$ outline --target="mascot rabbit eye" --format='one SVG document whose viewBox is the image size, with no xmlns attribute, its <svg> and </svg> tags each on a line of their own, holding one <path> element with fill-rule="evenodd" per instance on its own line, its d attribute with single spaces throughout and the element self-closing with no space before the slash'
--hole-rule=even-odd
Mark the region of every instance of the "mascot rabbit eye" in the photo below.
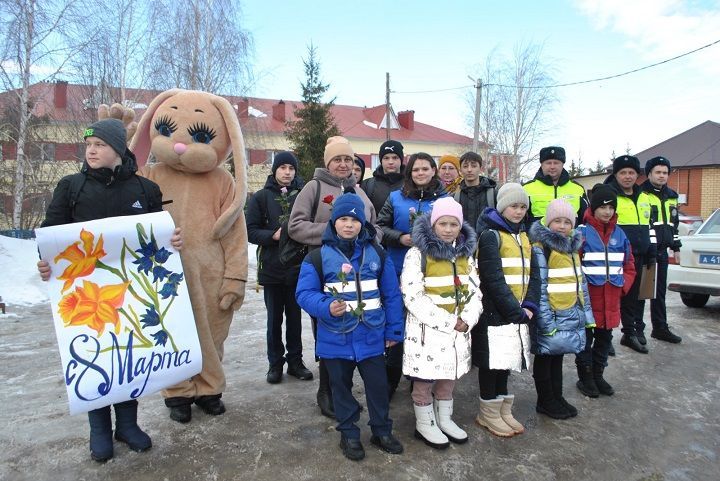
<svg viewBox="0 0 720 481">
<path fill-rule="evenodd" d="M 200 143 L 209 144 L 216 136 L 215 131 L 207 126 L 203 123 L 199 123 L 192 126 L 188 129 L 188 132 L 192 138 L 193 142 Z"/>
<path fill-rule="evenodd" d="M 161 136 L 170 137 L 177 129 L 177 124 L 170 119 L 168 116 L 163 116 L 156 120 L 154 127 Z"/>
</svg>

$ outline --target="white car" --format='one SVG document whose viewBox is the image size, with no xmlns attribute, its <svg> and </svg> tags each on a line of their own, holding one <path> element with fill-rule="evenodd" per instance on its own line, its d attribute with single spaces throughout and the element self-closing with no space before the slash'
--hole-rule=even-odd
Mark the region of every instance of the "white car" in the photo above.
<svg viewBox="0 0 720 481">
<path fill-rule="evenodd" d="M 668 274 L 668 290 L 679 292 L 683 303 L 690 307 L 704 307 L 710 296 L 720 296 L 720 209 L 717 209 L 697 230 L 694 235 L 681 237 L 682 246 L 680 250 L 680 264 L 670 264 Z"/>
</svg>

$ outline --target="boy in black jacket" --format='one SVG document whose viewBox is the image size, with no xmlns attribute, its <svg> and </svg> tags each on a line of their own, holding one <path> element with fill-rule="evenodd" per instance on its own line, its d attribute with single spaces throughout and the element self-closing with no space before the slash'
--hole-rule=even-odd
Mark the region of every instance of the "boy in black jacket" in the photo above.
<svg viewBox="0 0 720 481">
<path fill-rule="evenodd" d="M 84 132 L 85 146 L 85 160 L 81 172 L 62 178 L 55 189 L 42 227 L 94 220 L 110 217 L 158 212 L 162 210 L 162 194 L 158 185 L 151 181 L 136 175 L 137 167 L 134 154 L 126 147 L 126 131 L 121 121 L 116 119 L 103 119 L 89 126 Z M 131 450 L 141 452 L 150 449 L 152 445 L 150 437 L 137 426 L 137 399 L 114 404 L 116 419 L 115 439 L 127 443 Z M 90 447 L 92 460 L 104 462 L 113 457 L 112 427 L 110 406 L 88 411 L 90 427 Z M 48 261 L 40 260 L 37 265 L 42 279 L 46 282 L 52 274 Z M 182 244 L 179 227 L 171 240 L 172 246 L 179 250 Z"/>
<path fill-rule="evenodd" d="M 264 298 L 267 311 L 267 352 L 269 367 L 266 377 L 267 382 L 273 384 L 281 382 L 284 363 L 288 364 L 287 373 L 302 380 L 313 380 L 313 374 L 304 364 L 302 358 L 301 319 L 301 310 L 296 301 L 295 292 L 300 266 L 285 266 L 280 261 L 279 243 L 282 223 L 288 218 L 295 199 L 302 187 L 302 183 L 296 176 L 298 160 L 291 152 L 280 152 L 275 156 L 272 166 L 272 174 L 268 176 L 265 186 L 251 197 L 247 205 L 246 222 L 249 241 L 258 245 L 258 283 L 263 286 Z M 286 318 L 286 342 L 284 346 L 282 339 L 283 312 Z"/>
</svg>

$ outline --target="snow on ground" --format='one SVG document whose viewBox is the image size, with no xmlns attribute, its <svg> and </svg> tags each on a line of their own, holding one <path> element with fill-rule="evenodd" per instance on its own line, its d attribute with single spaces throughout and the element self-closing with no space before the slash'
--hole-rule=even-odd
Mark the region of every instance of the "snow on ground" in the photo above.
<svg viewBox="0 0 720 481">
<path fill-rule="evenodd" d="M 39 276 L 36 265 L 39 258 L 37 246 L 35 240 L 26 240 L 0 236 L 0 296 L 9 308 L 14 305 L 30 305 L 48 301 L 47 290 Z"/>
<path fill-rule="evenodd" d="M 48 301 L 47 289 L 38 274 L 36 266 L 38 259 L 37 243 L 33 240 L 24 240 L 0 236 L 0 295 L 8 307 L 15 305 L 31 305 Z M 249 269 L 254 271 L 256 267 L 256 246 L 251 244 L 248 247 Z M 4 317 L 11 317 L 10 312 Z"/>
</svg>

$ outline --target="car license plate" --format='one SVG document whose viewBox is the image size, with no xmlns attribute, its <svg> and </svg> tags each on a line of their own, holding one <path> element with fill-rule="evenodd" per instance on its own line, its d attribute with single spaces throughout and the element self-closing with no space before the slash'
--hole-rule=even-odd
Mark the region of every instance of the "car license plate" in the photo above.
<svg viewBox="0 0 720 481">
<path fill-rule="evenodd" d="M 720 254 L 700 254 L 699 257 L 699 263 L 701 264 L 720 265 Z"/>
</svg>

